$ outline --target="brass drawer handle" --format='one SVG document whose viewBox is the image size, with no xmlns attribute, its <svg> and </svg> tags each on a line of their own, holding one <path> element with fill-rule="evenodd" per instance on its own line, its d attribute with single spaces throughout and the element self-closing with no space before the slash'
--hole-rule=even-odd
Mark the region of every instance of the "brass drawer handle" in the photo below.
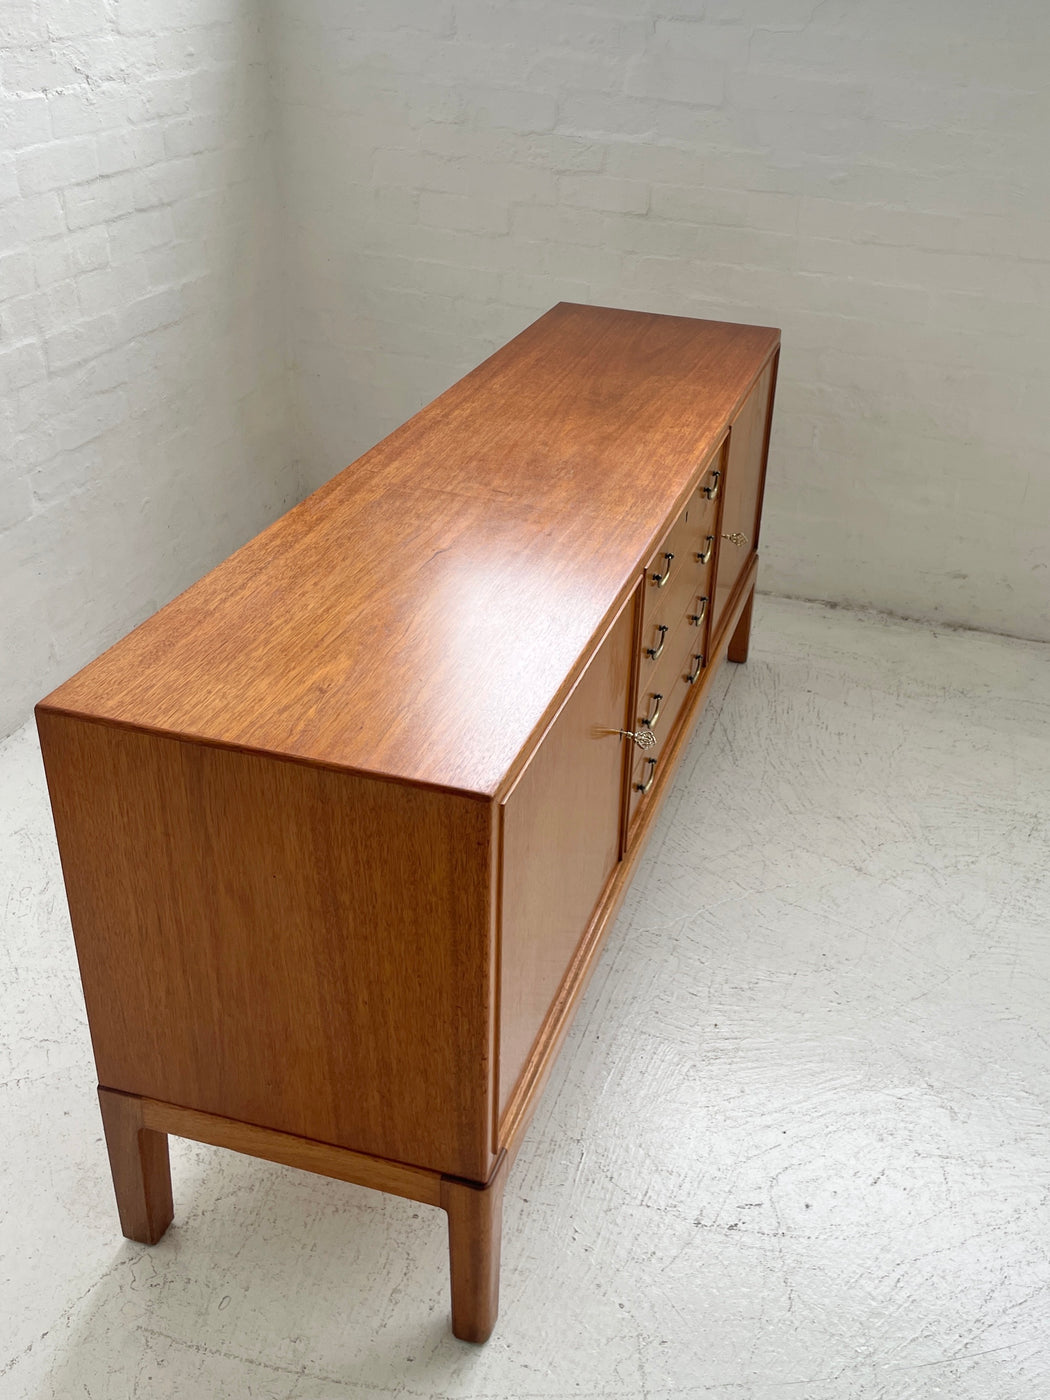
<svg viewBox="0 0 1050 1400">
<path fill-rule="evenodd" d="M 668 628 L 666 625 L 658 625 L 657 630 L 660 634 L 660 638 L 659 645 L 655 648 L 650 647 L 646 649 L 646 655 L 653 660 L 658 659 L 664 650 Z"/>
<path fill-rule="evenodd" d="M 709 602 L 708 596 L 702 596 L 699 601 L 699 611 L 695 614 L 689 616 L 690 623 L 695 626 L 699 626 L 706 616 L 708 610 Z"/>
<path fill-rule="evenodd" d="M 649 768 L 649 776 L 647 781 L 643 783 L 635 783 L 635 790 L 643 794 L 648 792 L 652 785 L 655 778 L 655 771 L 657 760 L 654 758 L 647 760 Z"/>
<path fill-rule="evenodd" d="M 703 493 L 709 501 L 713 501 L 717 499 L 720 487 L 721 471 L 718 469 L 714 469 L 711 474 L 710 482 L 702 488 Z"/>
<path fill-rule="evenodd" d="M 685 677 L 688 684 L 693 685 L 698 680 L 704 665 L 704 658 L 702 654 L 694 654 L 693 659 L 695 664 L 695 668 L 693 672 Z"/>
<path fill-rule="evenodd" d="M 674 557 L 673 553 L 668 552 L 664 554 L 666 564 L 663 574 L 654 573 L 650 579 L 657 587 L 661 588 L 665 586 L 669 579 L 671 574 L 670 564 Z"/>
<path fill-rule="evenodd" d="M 726 539 L 732 544 L 738 547 L 746 546 L 749 542 L 748 537 L 741 532 L 737 531 L 730 533 L 723 533 L 722 538 Z"/>
<path fill-rule="evenodd" d="M 696 557 L 698 563 L 705 565 L 710 561 L 715 545 L 715 536 L 709 534 L 706 538 L 706 547 L 705 551 L 697 554 Z"/>
<path fill-rule="evenodd" d="M 655 725 L 660 717 L 663 694 L 653 693 L 650 698 L 655 704 L 655 708 L 651 714 L 641 719 L 641 724 L 650 730 L 654 729 Z"/>
</svg>

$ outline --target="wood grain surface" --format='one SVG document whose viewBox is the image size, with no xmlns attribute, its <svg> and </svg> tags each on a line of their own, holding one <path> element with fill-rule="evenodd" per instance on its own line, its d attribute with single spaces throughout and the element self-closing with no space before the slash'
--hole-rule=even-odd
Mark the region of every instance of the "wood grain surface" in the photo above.
<svg viewBox="0 0 1050 1400">
<path fill-rule="evenodd" d="M 703 467 L 697 484 L 690 493 L 683 509 L 650 558 L 645 570 L 643 636 L 651 638 L 654 625 L 668 625 L 673 630 L 693 602 L 708 577 L 713 575 L 717 550 L 720 501 L 706 498 L 704 487 L 724 464 L 724 444 Z"/>
<path fill-rule="evenodd" d="M 99 1089 L 103 1102 L 119 1101 L 127 1113 L 136 1108 L 144 1125 L 156 1135 L 169 1134 L 201 1142 L 436 1206 L 441 1204 L 441 1174 L 342 1148 L 175 1105 Z"/>
<path fill-rule="evenodd" d="M 510 1097 L 578 945 L 620 855 L 621 797 L 630 748 L 619 733 L 627 723 L 635 599 L 629 599 L 502 807 L 501 843 L 500 1040 L 498 1105 L 502 1111 Z"/>
<path fill-rule="evenodd" d="M 711 626 L 715 634 L 725 625 L 724 613 L 732 593 L 754 557 L 757 547 L 775 382 L 776 364 L 774 360 L 766 365 L 731 426 L 718 556 L 716 562 L 716 580 Z M 738 545 L 729 536 L 743 536 L 744 543 Z"/>
<path fill-rule="evenodd" d="M 162 1238 L 173 1218 L 172 1185 L 166 1132 L 146 1123 L 141 1099 L 109 1091 L 99 1086 L 98 1097 L 121 1228 L 125 1237 L 151 1246 Z"/>
<path fill-rule="evenodd" d="M 493 810 L 487 802 L 42 713 L 39 723 L 99 1080 L 107 1087 L 425 1168 L 486 1180 L 492 1164 Z"/>
<path fill-rule="evenodd" d="M 477 1343 L 484 1343 L 491 1334 L 498 1317 L 501 1246 L 502 1208 L 508 1161 L 502 1154 L 489 1181 L 483 1184 L 442 1178 L 440 1190 L 440 1203 L 448 1215 L 449 1251 L 453 1333 L 462 1340 Z"/>
<path fill-rule="evenodd" d="M 773 329 L 562 304 L 49 697 L 40 708 L 339 768 L 472 793 L 500 796 L 559 703 L 579 660 L 628 593 L 667 520 L 677 514 L 687 482 L 715 446 L 780 337 Z"/>
</svg>

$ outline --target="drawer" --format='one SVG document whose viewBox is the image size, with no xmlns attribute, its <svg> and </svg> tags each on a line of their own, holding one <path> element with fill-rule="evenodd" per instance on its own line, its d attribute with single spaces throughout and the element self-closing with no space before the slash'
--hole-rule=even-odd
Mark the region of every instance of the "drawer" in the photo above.
<svg viewBox="0 0 1050 1400">
<path fill-rule="evenodd" d="M 712 552 L 703 565 L 697 559 L 686 569 L 682 588 L 671 594 L 667 602 L 655 605 L 652 611 L 652 621 L 645 623 L 640 646 L 639 667 L 639 686 L 640 692 L 651 684 L 659 668 L 665 665 L 669 656 L 678 656 L 678 665 L 684 656 L 693 652 L 706 653 L 709 621 L 713 602 L 714 574 L 714 556 Z M 682 603 L 682 610 L 676 616 L 670 609 Z M 681 630 L 682 637 L 675 635 Z"/>
<path fill-rule="evenodd" d="M 660 639 L 674 630 L 690 605 L 704 590 L 704 585 L 711 571 L 717 550 L 717 504 L 706 499 L 698 487 L 692 494 L 681 514 L 648 563 L 643 598 L 642 658 L 659 649 Z"/>
<path fill-rule="evenodd" d="M 699 580 L 694 591 L 690 596 L 684 616 L 684 622 L 689 636 L 684 649 L 691 656 L 698 653 L 707 658 L 710 633 L 710 622 L 714 597 L 714 584 L 715 580 L 713 564 L 709 564 Z"/>
<path fill-rule="evenodd" d="M 677 722 L 692 692 L 692 687 L 687 681 L 684 670 L 680 668 L 674 675 L 661 704 L 661 714 L 658 723 L 658 733 L 666 718 L 667 726 L 654 747 L 646 750 L 636 749 L 632 763 L 631 786 L 629 796 L 629 824 L 634 822 L 644 806 L 653 781 L 659 774 L 662 762 L 677 727 Z"/>
<path fill-rule="evenodd" d="M 657 743 L 650 749 L 636 749 L 632 762 L 629 820 L 633 820 L 644 798 L 640 788 L 659 767 L 660 760 L 675 732 L 681 715 L 703 672 L 703 648 L 707 631 L 706 616 L 697 627 L 686 614 L 673 633 L 665 640 L 664 651 L 658 663 L 640 681 L 632 727 L 637 732 L 651 727 Z M 655 728 L 646 722 L 657 714 Z"/>
<path fill-rule="evenodd" d="M 635 730 L 652 729 L 659 744 L 672 732 L 680 710 L 694 682 L 687 680 L 691 676 L 697 677 L 703 668 L 703 654 L 695 642 L 696 630 L 683 621 L 675 636 L 674 652 L 666 654 L 658 668 L 639 689 L 633 726 Z"/>
<path fill-rule="evenodd" d="M 646 805 L 649 793 L 660 771 L 660 754 L 654 750 L 648 753 L 639 751 L 632 768 L 629 802 L 629 829 Z"/>
<path fill-rule="evenodd" d="M 697 488 L 697 492 L 705 502 L 713 505 L 722 493 L 722 488 L 725 482 L 728 447 L 727 437 L 709 459 L 701 473 Z"/>
</svg>

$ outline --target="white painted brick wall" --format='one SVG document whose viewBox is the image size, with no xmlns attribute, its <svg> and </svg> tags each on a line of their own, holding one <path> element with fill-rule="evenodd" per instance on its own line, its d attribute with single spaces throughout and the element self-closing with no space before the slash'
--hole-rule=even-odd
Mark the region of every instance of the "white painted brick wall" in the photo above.
<svg viewBox="0 0 1050 1400">
<path fill-rule="evenodd" d="M 325 479 L 560 298 L 782 325 L 785 341 L 764 544 L 763 587 L 1050 639 L 1050 162 L 1046 161 L 1050 14 L 1040 0 L 686 0 L 3 0 L 0 20 L 0 734 L 19 721 L 35 699 L 314 485 Z"/>
<path fill-rule="evenodd" d="M 764 538 L 762 587 L 1050 639 L 1050 162 L 1046 155 L 1050 116 L 1050 11 L 1041 0 L 685 0 L 451 0 L 276 0 L 275 59 L 287 217 L 297 435 L 313 482 L 322 481 L 559 298 L 782 325 L 785 341 Z"/>
<path fill-rule="evenodd" d="M 273 156 L 268 54 L 255 0 L 4 0 L 0 10 L 0 735 L 21 721 L 35 700 L 268 522 L 301 493 L 288 426 L 279 206 Z"/>
</svg>

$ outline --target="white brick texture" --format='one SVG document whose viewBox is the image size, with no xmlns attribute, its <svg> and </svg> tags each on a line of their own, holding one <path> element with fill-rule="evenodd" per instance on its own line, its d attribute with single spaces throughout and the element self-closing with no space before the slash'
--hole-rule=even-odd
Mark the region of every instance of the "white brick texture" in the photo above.
<svg viewBox="0 0 1050 1400">
<path fill-rule="evenodd" d="M 256 6 L 233 0 L 4 0 L 0 15 L 0 735 L 17 725 L 37 698 L 242 542 L 301 494 L 289 428 L 280 228 L 266 39 Z M 188 209 L 192 227 L 178 231 Z"/>
<path fill-rule="evenodd" d="M 1042 0 L 840 0 L 587 0 L 8 0 L 0 20 L 0 734 L 19 722 L 33 700 L 561 298 L 783 326 L 784 346 L 763 543 L 763 588 L 1050 640 L 1050 163 L 1045 159 L 1050 16 Z"/>
<path fill-rule="evenodd" d="M 278 0 L 274 52 L 286 207 L 296 430 L 310 481 L 320 482 L 559 298 L 782 326 L 784 347 L 763 541 L 762 588 L 1045 639 L 1050 636 L 1050 168 L 1046 155 L 1050 14 L 1043 0 L 930 0 L 820 4 L 813 0 L 455 0 L 445 7 L 422 0 Z"/>
</svg>

